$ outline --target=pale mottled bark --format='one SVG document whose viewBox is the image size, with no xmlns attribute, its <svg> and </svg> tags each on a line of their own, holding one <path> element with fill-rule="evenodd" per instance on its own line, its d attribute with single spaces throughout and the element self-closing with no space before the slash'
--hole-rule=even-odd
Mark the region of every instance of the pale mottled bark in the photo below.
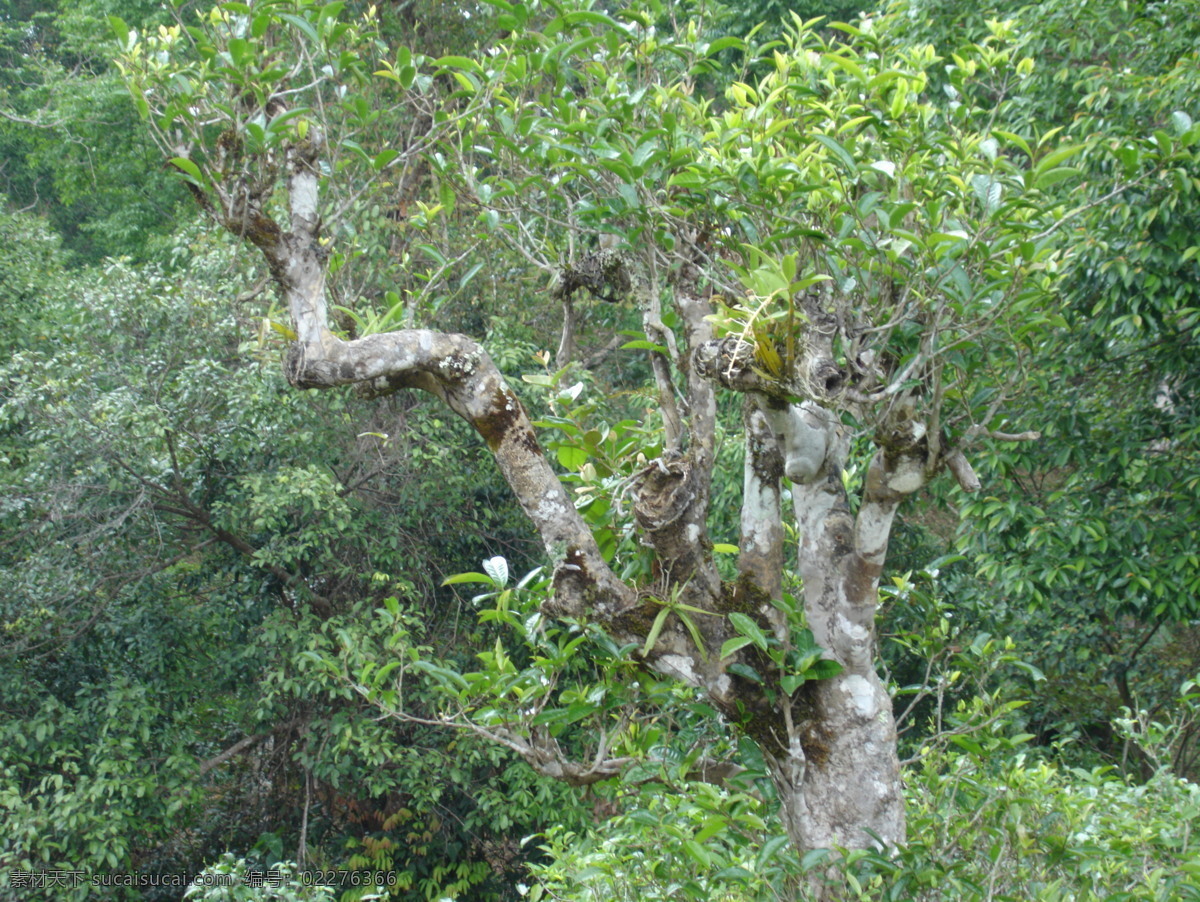
<svg viewBox="0 0 1200 902">
<path fill-rule="evenodd" d="M 783 457 L 774 431 L 757 398 L 748 394 L 745 399 L 744 426 L 746 438 L 738 568 L 741 579 L 752 581 L 767 597 L 778 599 L 782 594 L 783 538 L 780 479 L 784 466 Z M 776 622 L 777 634 L 782 626 Z"/>
<path fill-rule="evenodd" d="M 879 577 L 895 504 L 864 501 L 857 517 L 852 516 L 841 480 L 841 456 L 810 484 L 792 486 L 801 539 L 799 555 L 808 623 L 817 642 L 845 667 L 841 675 L 815 684 L 812 717 L 820 727 L 801 783 L 779 789 L 792 791 L 795 804 L 785 805 L 791 836 L 800 848 L 863 847 L 878 841 L 893 843 L 904 839 L 904 814 L 892 703 L 874 668 L 875 620 Z"/>
<path fill-rule="evenodd" d="M 784 736 L 762 743 L 779 796 L 789 835 L 799 849 L 866 846 L 878 839 L 888 844 L 904 838 L 904 814 L 891 701 L 874 668 L 874 617 L 879 576 L 894 504 L 865 502 L 859 518 L 853 517 L 841 479 L 848 443 L 836 418 L 817 404 L 786 405 L 764 400 L 762 414 L 780 454 L 779 470 L 789 473 L 800 536 L 799 561 L 807 623 L 817 642 L 845 667 L 839 676 L 807 685 L 783 714 Z M 778 473 L 747 467 L 747 499 L 770 496 L 772 478 L 777 485 Z"/>
<path fill-rule="evenodd" d="M 848 456 L 848 437 L 832 408 L 841 383 L 832 370 L 824 342 L 812 341 L 792 380 L 780 383 L 763 376 L 745 342 L 725 340 L 700 347 L 696 367 L 719 384 L 760 397 L 761 420 L 747 418 L 748 456 L 743 517 L 743 573 L 768 565 L 769 555 L 755 550 L 764 515 L 749 516 L 747 512 L 768 507 L 780 474 L 748 463 L 765 457 L 755 450 L 765 426 L 776 443 L 782 472 L 789 477 L 800 538 L 798 554 L 807 624 L 817 643 L 845 668 L 837 677 L 807 684 L 785 707 L 770 737 L 760 740 L 781 800 L 786 829 L 797 848 L 861 847 L 904 840 L 905 820 L 891 699 L 875 670 L 875 622 L 878 588 L 894 514 L 902 498 L 924 485 L 931 472 L 921 429 L 899 404 L 894 422 L 878 434 L 883 446 L 870 467 L 857 517 L 852 511 L 841 477 Z M 785 399 L 798 391 L 812 400 L 794 404 Z M 817 880 L 811 888 L 818 897 L 822 891 Z"/>
<path fill-rule="evenodd" d="M 296 339 L 286 362 L 286 375 L 292 384 L 306 389 L 354 384 L 378 391 L 418 387 L 437 396 L 478 431 L 490 448 L 502 473 L 539 534 L 554 571 L 554 605 L 557 612 L 581 615 L 590 611 L 607 618 L 634 604 L 634 593 L 607 566 L 592 535 L 540 447 L 524 407 L 482 347 L 467 337 L 424 330 L 401 330 L 347 341 L 334 336 L 328 329 L 324 253 L 320 243 L 318 176 L 314 165 L 320 147 L 315 143 L 293 148 L 288 154 L 290 230 L 285 232 L 253 207 L 243 212 L 250 221 L 265 223 L 250 238 L 262 251 L 286 302 Z M 233 215 L 228 209 L 220 217 L 228 228 Z"/>
</svg>

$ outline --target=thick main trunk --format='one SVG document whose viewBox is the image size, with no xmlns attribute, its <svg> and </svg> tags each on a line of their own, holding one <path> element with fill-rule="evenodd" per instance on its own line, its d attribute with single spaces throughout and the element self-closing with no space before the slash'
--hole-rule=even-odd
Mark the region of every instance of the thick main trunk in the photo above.
<svg viewBox="0 0 1200 902">
<path fill-rule="evenodd" d="M 871 511 L 866 503 L 856 523 L 849 513 L 839 471 L 809 485 L 794 486 L 793 492 L 801 533 L 800 562 L 808 624 L 818 644 L 829 650 L 845 669 L 838 676 L 815 683 L 811 698 L 813 724 L 802 781 L 775 779 L 784 799 L 784 812 L 790 836 L 799 849 L 840 847 L 857 848 L 901 842 L 905 835 L 905 818 L 892 702 L 875 669 L 875 615 L 883 549 L 872 555 L 868 543 L 881 536 L 884 544 L 894 505 L 887 511 Z"/>
<path fill-rule="evenodd" d="M 804 752 L 804 767 L 798 771 L 793 760 L 772 762 L 771 775 L 780 798 L 783 818 L 789 837 L 798 850 L 842 848 L 851 849 L 898 843 L 905 838 L 905 814 L 890 696 L 876 675 L 844 674 L 818 683 L 814 689 L 812 717 L 818 724 Z"/>
<path fill-rule="evenodd" d="M 800 851 L 821 848 L 860 848 L 903 841 L 905 821 L 892 702 L 875 669 L 875 617 L 878 587 L 892 521 L 901 493 L 887 490 L 886 479 L 867 490 L 857 517 L 852 514 L 841 476 L 848 452 L 836 418 L 812 403 L 796 406 L 767 408 L 784 456 L 784 469 L 793 480 L 793 498 L 800 535 L 799 562 L 807 624 L 817 642 L 845 668 L 838 676 L 808 684 L 802 705 L 792 704 L 793 732 L 801 741 L 772 755 L 772 776 L 782 801 L 784 819 L 791 839 Z"/>
</svg>

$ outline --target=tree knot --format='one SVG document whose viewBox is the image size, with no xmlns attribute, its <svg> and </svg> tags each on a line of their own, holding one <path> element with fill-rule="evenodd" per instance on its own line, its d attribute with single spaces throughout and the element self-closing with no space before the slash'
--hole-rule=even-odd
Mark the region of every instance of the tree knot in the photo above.
<svg viewBox="0 0 1200 902">
<path fill-rule="evenodd" d="M 743 391 L 757 389 L 761 380 L 754 371 L 755 354 L 753 344 L 733 336 L 707 342 L 697 348 L 694 354 L 694 365 L 697 373 L 702 377 L 716 382 L 726 388 Z"/>
<path fill-rule="evenodd" d="M 639 475 L 636 485 L 637 500 L 634 505 L 634 513 L 640 525 L 651 531 L 657 531 L 675 522 L 686 513 L 694 497 L 694 491 L 691 483 L 692 469 L 686 458 L 670 459 L 664 456 L 650 463 Z"/>
<path fill-rule="evenodd" d="M 634 281 L 631 275 L 629 262 L 619 250 L 607 247 L 585 255 L 577 264 L 566 264 L 558 274 L 551 288 L 551 296 L 559 300 L 569 299 L 574 292 L 581 288 L 585 289 L 597 299 L 611 303 L 617 303 L 626 299 L 633 288 Z"/>
</svg>

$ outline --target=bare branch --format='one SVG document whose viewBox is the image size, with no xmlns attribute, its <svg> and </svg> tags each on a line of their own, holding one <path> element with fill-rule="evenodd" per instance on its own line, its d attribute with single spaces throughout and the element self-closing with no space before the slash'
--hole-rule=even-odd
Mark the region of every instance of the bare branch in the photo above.
<svg viewBox="0 0 1200 902">
<path fill-rule="evenodd" d="M 294 345 L 287 364 L 287 377 L 296 387 L 318 388 L 365 383 L 382 392 L 403 388 L 419 388 L 438 396 L 483 437 L 527 516 L 531 519 L 555 568 L 556 606 L 562 611 L 580 615 L 589 607 L 609 616 L 634 602 L 633 592 L 616 577 L 605 562 L 592 535 L 539 446 L 525 408 L 481 346 L 465 336 L 422 330 L 406 330 L 369 336 L 346 343 L 327 334 L 319 345 Z"/>
<path fill-rule="evenodd" d="M 961 488 L 967 492 L 977 492 L 981 487 L 980 481 L 964 454 L 959 450 L 954 450 L 945 459 L 945 464 L 955 478 Z"/>
<path fill-rule="evenodd" d="M 270 730 L 244 737 L 217 755 L 201 763 L 198 772 L 200 776 L 204 776 L 215 768 L 261 742 L 278 734 L 288 732 L 304 721 L 302 718 L 295 718 L 282 724 L 277 725 Z"/>
<path fill-rule="evenodd" d="M 37 128 L 49 129 L 58 128 L 68 123 L 70 119 L 58 119 L 51 121 L 45 121 L 38 119 L 32 119 L 20 116 L 0 108 L 0 118 L 19 124 Z"/>
<path fill-rule="evenodd" d="M 1019 433 L 1010 433 L 988 430 L 983 430 L 980 434 L 987 438 L 999 441 L 1012 442 L 1038 441 L 1042 436 L 1041 432 L 1032 430 Z"/>
</svg>

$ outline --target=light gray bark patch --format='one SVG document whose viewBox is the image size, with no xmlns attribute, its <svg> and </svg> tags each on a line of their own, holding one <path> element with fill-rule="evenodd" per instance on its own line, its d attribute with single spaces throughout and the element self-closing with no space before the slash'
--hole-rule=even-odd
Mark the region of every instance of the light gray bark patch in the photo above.
<svg viewBox="0 0 1200 902">
<path fill-rule="evenodd" d="M 761 408 L 776 435 L 783 458 L 786 475 L 794 482 L 806 484 L 815 480 L 822 471 L 828 448 L 829 424 L 824 421 L 826 415 L 818 407 L 793 404 L 781 405 L 769 403 Z"/>
<path fill-rule="evenodd" d="M 843 681 L 843 689 L 860 718 L 864 720 L 871 720 L 878 712 L 877 700 L 872 686 L 860 675 L 852 674 Z"/>
<path fill-rule="evenodd" d="M 475 372 L 479 360 L 471 354 L 456 350 L 439 359 L 436 363 L 438 374 L 447 381 L 453 383 L 460 382 L 470 376 Z"/>
</svg>

